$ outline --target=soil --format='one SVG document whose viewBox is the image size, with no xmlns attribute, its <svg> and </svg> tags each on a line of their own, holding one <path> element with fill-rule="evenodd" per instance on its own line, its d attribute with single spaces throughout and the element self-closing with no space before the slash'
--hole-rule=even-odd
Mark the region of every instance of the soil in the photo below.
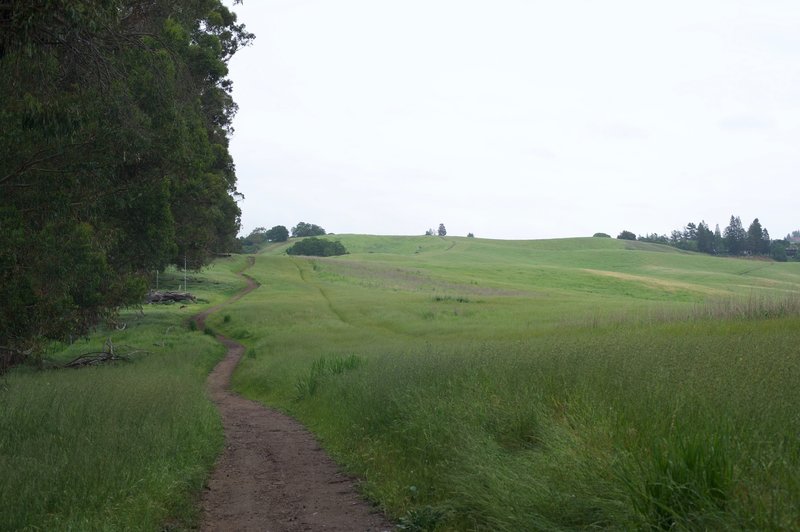
<svg viewBox="0 0 800 532">
<path fill-rule="evenodd" d="M 227 347 L 227 354 L 208 377 L 209 395 L 220 411 L 225 433 L 225 447 L 216 464 L 202 497 L 202 531 L 389 531 L 394 527 L 380 512 L 361 497 L 355 487 L 355 480 L 344 474 L 322 449 L 312 434 L 294 419 L 229 391 L 230 378 L 244 351 L 244 346 L 219 334 L 217 338 Z M 227 303 L 237 300 L 258 287 L 254 280 L 245 276 L 249 286 Z M 220 305 L 195 316 L 198 326 L 202 330 L 207 316 L 219 309 Z"/>
</svg>

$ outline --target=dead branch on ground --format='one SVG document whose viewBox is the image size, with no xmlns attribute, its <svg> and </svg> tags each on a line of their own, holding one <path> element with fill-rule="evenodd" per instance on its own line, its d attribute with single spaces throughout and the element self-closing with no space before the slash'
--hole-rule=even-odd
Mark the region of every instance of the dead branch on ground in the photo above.
<svg viewBox="0 0 800 532">
<path fill-rule="evenodd" d="M 151 291 L 147 294 L 146 303 L 150 304 L 157 303 L 192 302 L 196 302 L 196 297 L 190 293 L 169 291 Z"/>
</svg>

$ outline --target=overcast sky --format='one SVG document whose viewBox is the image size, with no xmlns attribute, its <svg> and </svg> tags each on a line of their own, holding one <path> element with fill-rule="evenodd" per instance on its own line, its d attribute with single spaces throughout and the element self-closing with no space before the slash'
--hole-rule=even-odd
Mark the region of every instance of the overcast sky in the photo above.
<svg viewBox="0 0 800 532">
<path fill-rule="evenodd" d="M 230 75 L 239 109 L 231 146 L 238 173 L 244 235 L 257 226 L 293 225 L 302 220 L 336 233 L 419 234 L 444 222 L 449 234 L 508 239 L 590 236 L 596 232 L 667 233 L 691 221 L 726 227 L 732 214 L 740 216 L 746 228 L 756 216 L 775 239 L 800 226 L 800 6 L 799 0 L 592 1 L 588 0 L 247 0 L 233 9 L 257 39 L 230 61 Z"/>
</svg>

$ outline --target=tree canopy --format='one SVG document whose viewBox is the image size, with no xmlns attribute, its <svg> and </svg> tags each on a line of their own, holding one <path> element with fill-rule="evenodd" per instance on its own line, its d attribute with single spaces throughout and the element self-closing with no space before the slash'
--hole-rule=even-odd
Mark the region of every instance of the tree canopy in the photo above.
<svg viewBox="0 0 800 532">
<path fill-rule="evenodd" d="M 299 222 L 296 226 L 291 229 L 291 237 L 298 237 L 321 236 L 326 234 L 325 229 L 315 224 L 311 224 L 304 222 Z"/>
<path fill-rule="evenodd" d="M 277 225 L 266 231 L 265 235 L 268 241 L 273 242 L 286 242 L 289 237 L 289 231 L 285 226 L 281 225 Z"/>
<path fill-rule="evenodd" d="M 199 269 L 213 252 L 233 249 L 239 226 L 235 169 L 227 146 L 235 109 L 226 61 L 254 38 L 220 0 L 12 0 L 5 4 L 0 26 L 0 195 L 0 346 L 14 350 L 30 350 L 43 340 L 80 334 L 116 308 L 140 301 L 147 287 L 148 274 L 173 262 Z"/>
<path fill-rule="evenodd" d="M 742 254 L 746 248 L 747 233 L 744 229 L 740 217 L 731 215 L 729 224 L 725 229 L 723 233 L 725 246 L 728 253 L 734 255 Z"/>
</svg>

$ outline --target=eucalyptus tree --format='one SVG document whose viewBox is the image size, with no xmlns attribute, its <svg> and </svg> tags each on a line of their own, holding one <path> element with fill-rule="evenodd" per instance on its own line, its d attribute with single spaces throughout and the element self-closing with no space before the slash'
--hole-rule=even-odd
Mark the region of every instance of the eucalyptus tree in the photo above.
<svg viewBox="0 0 800 532">
<path fill-rule="evenodd" d="M 235 107 L 227 74 L 227 60 L 254 37 L 219 0 L 10 0 L 0 8 L 0 182 L 0 348 L 28 352 L 44 340 L 80 334 L 119 307 L 138 302 L 146 289 L 147 273 L 175 262 L 197 268 L 205 263 L 211 252 L 231 247 L 239 227 L 235 169 L 227 146 Z"/>
</svg>

